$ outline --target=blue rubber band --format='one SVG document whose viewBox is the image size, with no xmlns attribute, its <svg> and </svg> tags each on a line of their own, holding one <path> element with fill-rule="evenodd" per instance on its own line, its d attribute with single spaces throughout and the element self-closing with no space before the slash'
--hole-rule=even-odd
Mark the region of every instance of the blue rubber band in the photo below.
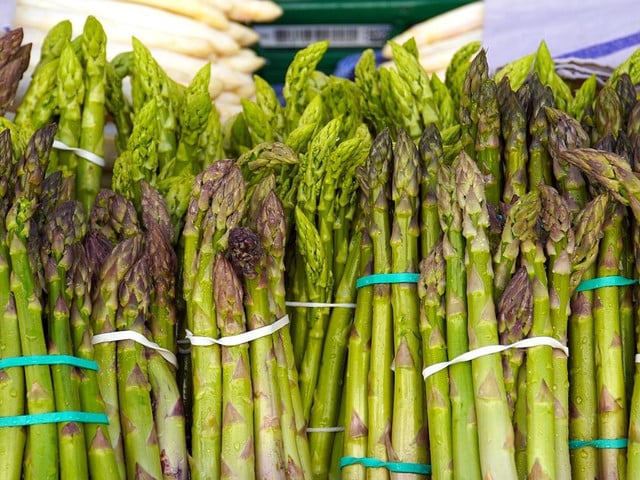
<svg viewBox="0 0 640 480">
<path fill-rule="evenodd" d="M 569 449 L 577 449 L 581 448 L 592 447 L 600 449 L 622 449 L 627 447 L 628 443 L 628 439 L 624 438 L 617 439 L 598 439 L 586 441 L 580 440 L 571 440 L 569 443 Z"/>
<path fill-rule="evenodd" d="M 53 412 L 37 414 L 0 417 L 0 427 L 17 427 L 41 424 L 69 422 L 105 424 L 110 423 L 105 413 L 96 413 L 77 411 L 61 411 L 59 412 Z"/>
<path fill-rule="evenodd" d="M 351 465 L 360 464 L 368 468 L 385 468 L 391 472 L 398 473 L 409 473 L 425 475 L 431 475 L 431 466 L 424 464 L 393 462 L 382 461 L 378 459 L 366 457 L 361 458 L 351 457 L 342 457 L 339 465 L 341 469 Z"/>
<path fill-rule="evenodd" d="M 96 371 L 98 370 L 97 362 L 68 355 L 33 355 L 31 356 L 23 356 L 11 357 L 0 359 L 0 369 L 5 369 L 15 367 L 20 367 L 42 365 L 59 365 L 63 364 Z"/>
<path fill-rule="evenodd" d="M 579 292 L 613 286 L 629 286 L 638 283 L 638 279 L 631 279 L 621 276 L 614 275 L 610 276 L 607 276 L 584 280 L 576 287 L 576 292 Z"/>
<path fill-rule="evenodd" d="M 400 272 L 402 273 L 384 273 L 374 274 L 358 278 L 356 281 L 356 288 L 360 288 L 371 285 L 376 284 L 403 283 L 417 283 L 419 278 L 419 273 Z"/>
</svg>

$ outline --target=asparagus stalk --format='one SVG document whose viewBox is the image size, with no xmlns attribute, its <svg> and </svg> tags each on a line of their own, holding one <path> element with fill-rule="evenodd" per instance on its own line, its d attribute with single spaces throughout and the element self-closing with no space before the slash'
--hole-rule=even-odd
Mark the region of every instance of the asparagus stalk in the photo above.
<svg viewBox="0 0 640 480">
<path fill-rule="evenodd" d="M 530 80 L 531 103 L 528 124 L 528 129 L 530 138 L 529 145 L 529 157 L 528 168 L 529 190 L 536 190 L 540 184 L 551 184 L 552 176 L 552 166 L 549 152 L 545 147 L 548 140 L 549 129 L 546 114 L 546 107 L 554 107 L 554 98 L 550 88 L 543 85 L 535 73 Z"/>
<path fill-rule="evenodd" d="M 438 216 L 437 185 L 438 166 L 443 158 L 443 148 L 440 133 L 434 124 L 428 124 L 424 130 L 418 145 L 421 160 L 420 191 L 420 217 L 419 221 L 420 231 L 420 255 L 422 259 L 429 253 L 440 237 L 441 230 Z"/>
<path fill-rule="evenodd" d="M 464 262 L 465 242 L 463 234 L 462 212 L 456 200 L 455 172 L 452 167 L 441 165 L 438 173 L 437 194 L 441 227 L 443 231 L 443 254 L 445 259 L 447 286 L 445 292 L 446 340 L 449 361 L 469 350 L 469 343 L 467 317 L 466 271 Z M 471 365 L 465 362 L 450 366 L 450 397 L 452 413 L 452 425 L 453 469 L 455 478 L 480 479 L 481 473 L 478 439 L 478 430 Z"/>
<path fill-rule="evenodd" d="M 339 415 L 340 399 L 344 387 L 342 382 L 347 351 L 347 343 L 353 320 L 353 311 L 348 308 L 334 308 L 329 319 L 316 390 L 309 423 L 313 427 L 334 427 L 341 424 Z M 350 244 L 349 253 L 343 276 L 337 287 L 334 302 L 339 303 L 351 303 L 355 300 L 356 290 L 356 282 L 360 267 L 361 232 L 356 232 L 352 237 Z M 314 432 L 309 434 L 310 447 L 314 478 L 327 478 L 329 473 L 332 449 L 335 434 L 330 432 Z"/>
<path fill-rule="evenodd" d="M 420 324 L 424 356 L 424 366 L 447 361 L 445 337 L 445 307 L 446 269 L 441 243 L 434 246 L 430 254 L 420 262 L 420 279 L 418 285 L 418 293 L 421 303 L 421 313 Z M 451 407 L 449 397 L 449 379 L 446 371 L 440 371 L 427 378 L 425 384 L 427 413 L 429 429 L 432 478 L 437 479 L 452 479 L 454 473 L 451 418 Z"/>
<path fill-rule="evenodd" d="M 277 381 L 277 370 L 273 339 L 273 335 L 255 339 L 250 345 L 250 362 L 254 393 L 253 393 L 255 453 L 256 460 L 255 469 L 257 478 L 286 478 L 287 460 L 284 456 L 284 448 L 281 421 L 281 411 L 280 394 Z M 231 229 L 229 237 L 229 249 L 234 268 L 242 273 L 245 295 L 244 305 L 249 329 L 253 330 L 273 323 L 274 318 L 270 311 L 268 285 L 265 272 L 264 253 L 258 237 L 253 231 L 245 227 Z"/>
<path fill-rule="evenodd" d="M 163 475 L 157 436 L 151 402 L 148 374 L 148 362 L 144 352 L 144 347 L 133 340 L 126 339 L 119 342 L 116 349 L 119 411 L 122 429 L 127 474 L 127 478 L 144 477 L 159 478 Z M 116 328 L 121 331 L 128 330 L 147 336 L 145 321 L 149 306 L 150 294 L 148 263 L 145 256 L 140 256 L 126 273 L 118 288 L 118 308 L 116 316 Z"/>
<path fill-rule="evenodd" d="M 571 224 L 571 216 L 568 204 L 553 187 L 541 185 L 539 189 L 542 207 L 541 212 L 541 224 L 548 236 L 545 247 L 548 260 L 547 272 L 549 284 L 550 312 L 553 336 L 563 344 L 567 345 L 567 327 L 570 310 L 570 286 L 571 266 L 570 257 L 573 252 L 575 240 Z M 571 476 L 570 458 L 568 449 L 569 437 L 569 390 L 568 359 L 561 351 L 553 350 L 553 383 L 555 402 L 555 432 L 556 478 L 566 478 Z"/>
<path fill-rule="evenodd" d="M 481 84 L 478 94 L 477 117 L 477 130 L 475 146 L 475 158 L 480 169 L 487 177 L 485 186 L 487 202 L 493 205 L 498 205 L 502 197 L 503 184 L 502 157 L 500 138 L 500 116 L 497 98 L 497 86 L 491 78 Z"/>
<path fill-rule="evenodd" d="M 221 478 L 254 478 L 254 438 L 252 393 L 249 358 L 249 344 L 221 348 L 222 374 L 223 378 L 222 401 L 223 406 L 221 444 Z M 217 255 L 212 273 L 215 279 L 214 290 L 214 302 L 216 306 L 216 318 L 221 337 L 235 335 L 246 331 L 244 310 L 242 301 L 243 293 L 242 287 L 229 262 L 223 256 Z"/>
<path fill-rule="evenodd" d="M 426 419 L 424 413 L 424 383 L 421 377 L 422 357 L 419 323 L 419 305 L 416 285 L 409 283 L 398 283 L 391 286 L 391 300 L 393 316 L 394 353 L 395 363 L 392 427 L 392 443 L 394 451 L 400 461 L 411 463 L 427 463 L 428 457 L 426 434 Z M 393 174 L 391 195 L 394 205 L 390 241 L 392 256 L 392 272 L 418 272 L 419 255 L 418 251 L 419 229 L 418 223 L 419 175 L 419 154 L 412 140 L 404 130 L 399 130 L 393 157 Z"/>
<path fill-rule="evenodd" d="M 481 173 L 468 155 L 462 151 L 458 158 L 456 169 L 457 200 L 463 213 L 463 234 L 466 240 L 465 259 L 467 271 L 467 286 L 469 345 L 471 349 L 497 344 L 498 340 L 495 310 L 493 298 L 493 270 L 491 264 L 491 256 L 487 239 L 488 217 Z M 478 427 L 478 434 L 481 468 L 483 477 L 499 475 L 503 478 L 517 478 L 514 456 L 513 432 L 505 389 L 500 356 L 493 354 L 472 361 L 472 369 Z"/>
<path fill-rule="evenodd" d="M 115 332 L 116 328 L 116 314 L 118 307 L 118 288 L 128 271 L 134 264 L 142 252 L 142 240 L 140 236 L 134 236 L 124 240 L 115 246 L 100 269 L 94 295 L 91 317 L 92 329 L 95 334 Z M 98 373 L 98 381 L 99 389 L 105 404 L 105 412 L 109 420 L 108 431 L 111 444 L 114 449 L 120 472 L 120 478 L 126 478 L 125 457 L 124 455 L 122 429 L 119 411 L 118 385 L 116 355 L 116 345 L 112 342 L 95 344 L 94 351 L 94 356 L 99 368 Z"/>
<path fill-rule="evenodd" d="M 94 16 L 88 16 L 84 25 L 82 37 L 82 52 L 84 61 L 85 83 L 85 95 L 82 113 L 80 141 L 80 147 L 100 157 L 104 157 L 104 127 L 106 114 L 105 101 L 105 93 L 106 35 L 99 21 Z M 84 158 L 79 158 L 76 174 L 76 189 L 77 197 L 83 204 L 88 213 L 101 186 L 102 167 Z"/>
<path fill-rule="evenodd" d="M 312 477 L 312 468 L 309 444 L 306 432 L 306 420 L 304 416 L 302 400 L 299 388 L 298 373 L 295 366 L 295 359 L 289 326 L 285 326 L 279 330 L 274 342 L 278 371 L 279 383 L 283 401 L 283 434 L 288 439 L 292 432 L 295 436 L 296 449 L 292 444 L 287 451 L 293 453 L 289 455 L 288 470 L 292 476 L 307 478 Z M 278 320 L 286 314 L 284 264 L 286 233 L 286 218 L 282 204 L 274 193 L 268 190 L 265 194 L 262 206 L 256 216 L 256 227 L 266 254 L 266 267 L 270 298 L 273 304 L 272 312 Z M 297 452 L 298 457 L 292 454 Z"/>
<path fill-rule="evenodd" d="M 593 317 L 592 313 L 594 292 L 590 290 L 575 292 L 571 299 L 571 315 L 568 327 L 569 348 L 572 353 L 569 359 L 569 371 L 570 379 L 569 402 L 571 414 L 569 420 L 570 438 L 587 441 L 596 439 L 598 435 L 597 416 L 597 398 L 595 376 L 595 339 Z M 578 214 L 574 220 L 575 246 L 571 261 L 572 269 L 571 280 L 571 292 L 575 291 L 581 279 L 586 280 L 596 276 L 595 264 L 608 200 L 608 194 L 602 194 L 588 203 Z M 595 478 L 598 474 L 599 465 L 597 449 L 593 447 L 586 447 L 571 451 L 572 473 L 576 476 L 583 473 L 588 478 Z"/>
<path fill-rule="evenodd" d="M 372 314 L 371 357 L 376 359 L 377 367 L 369 371 L 368 422 L 368 443 L 367 456 L 381 460 L 388 460 L 387 446 L 391 439 L 391 427 L 393 403 L 393 381 L 391 368 L 393 353 L 391 289 L 389 284 L 379 284 L 374 286 Z M 370 201 L 369 233 L 372 241 L 374 273 L 390 273 L 392 265 L 390 242 L 391 228 L 389 214 L 390 199 L 389 180 L 391 173 L 393 154 L 389 130 L 383 130 L 375 139 L 361 179 L 361 185 Z M 388 472 L 382 468 L 367 473 L 371 480 L 388 479 Z"/>
<path fill-rule="evenodd" d="M 48 294 L 47 319 L 47 327 L 49 339 L 48 351 L 50 355 L 73 355 L 73 347 L 70 328 L 70 313 L 72 293 L 66 286 L 71 283 L 68 278 L 74 262 L 74 245 L 82 241 L 86 230 L 86 220 L 82 206 L 74 201 L 70 201 L 61 205 L 50 217 L 43 230 L 44 241 L 41 249 Z M 60 461 L 60 475 L 70 479 L 88 478 L 87 456 L 83 429 L 79 423 L 68 421 L 57 424 Z M 56 365 L 51 367 L 55 401 L 57 411 L 80 411 L 81 403 L 78 388 L 80 372 L 68 365 Z"/>
<path fill-rule="evenodd" d="M 609 439 L 624 438 L 627 432 L 627 407 L 622 354 L 618 287 L 612 286 L 597 289 L 594 294 L 593 312 L 596 349 L 601 354 L 596 356 L 596 380 L 598 404 L 598 430 L 601 438 Z M 604 225 L 597 267 L 597 277 L 620 274 L 622 224 L 624 216 L 624 208 L 618 204 L 610 208 Z M 600 475 L 606 478 L 613 476 L 623 476 L 626 471 L 625 452 L 618 449 L 600 449 Z"/>
<path fill-rule="evenodd" d="M 76 356 L 89 360 L 94 360 L 94 348 L 92 344 L 91 316 L 92 306 L 90 297 L 91 283 L 89 261 L 87 251 L 84 245 L 76 245 L 75 249 L 73 271 L 71 276 L 73 295 L 70 316 L 74 351 Z M 109 479 L 121 478 L 115 453 L 110 440 L 107 425 L 84 423 L 84 430 L 90 478 Z M 83 411 L 105 413 L 105 404 L 100 393 L 97 372 L 90 370 L 80 372 L 80 400 Z"/>
<path fill-rule="evenodd" d="M 497 303 L 497 318 L 501 344 L 508 345 L 527 337 L 531 329 L 533 310 L 533 297 L 532 286 L 525 267 L 520 267 L 512 277 Z M 503 352 L 503 368 L 505 380 L 505 388 L 514 420 L 514 428 L 519 426 L 519 419 L 515 418 L 515 408 L 518 401 L 520 370 L 525 358 L 525 351 L 511 349 Z"/>
<path fill-rule="evenodd" d="M 33 270 L 28 246 L 37 197 L 46 168 L 47 160 L 55 132 L 55 126 L 40 129 L 31 137 L 22 161 L 18 166 L 18 182 L 16 186 L 16 198 L 6 216 L 7 240 L 11 265 L 10 289 L 15 300 L 22 355 L 47 355 L 43 328 L 39 286 L 37 282 L 38 272 Z M 25 478 L 58 478 L 58 446 L 56 424 L 45 423 L 29 426 L 27 438 L 27 448 L 31 458 L 25 463 Z M 55 410 L 52 381 L 49 367 L 45 365 L 25 366 L 25 382 L 28 386 L 27 397 L 27 413 L 34 414 L 50 412 Z"/>
<path fill-rule="evenodd" d="M 516 94 L 511 88 L 508 77 L 503 77 L 498 86 L 498 97 L 500 113 L 500 123 L 503 145 L 504 167 L 504 186 L 502 194 L 502 201 L 509 204 L 516 198 L 523 196 L 527 190 L 527 168 L 528 154 L 526 137 L 527 133 L 525 112 Z"/>
<path fill-rule="evenodd" d="M 20 336 L 15 300 L 11 292 L 11 273 L 9 249 L 5 224 L 6 211 L 10 208 L 13 195 L 13 188 L 11 182 L 15 175 L 10 130 L 4 130 L 0 135 L 0 168 L 2 173 L 0 177 L 0 310 L 0 318 L 2 329 L 0 349 L 3 358 L 7 358 L 21 355 Z M 5 473 L 7 479 L 17 479 L 21 478 L 26 431 L 26 427 L 9 427 L 0 430 L 0 470 Z M 21 415 L 25 413 L 25 397 L 24 372 L 22 368 L 15 367 L 3 371 L 0 377 L 0 415 L 6 416 L 15 415 Z M 15 392 L 15 398 L 8 393 Z"/>
<path fill-rule="evenodd" d="M 345 433 L 343 454 L 347 456 L 358 458 L 366 457 L 368 440 L 368 414 L 367 389 L 362 387 L 366 382 L 367 376 L 370 370 L 371 326 L 371 311 L 374 286 L 365 286 L 358 289 L 356 299 L 356 308 L 353 325 L 349 338 L 344 390 L 345 400 L 345 408 L 344 421 Z M 362 277 L 373 274 L 372 244 L 368 229 L 363 226 L 360 248 L 360 262 L 359 275 Z M 353 480 L 366 478 L 366 470 L 364 466 L 355 464 L 343 468 L 341 473 L 344 480 Z M 359 201 L 364 219 L 369 217 L 369 200 L 361 190 Z"/>
</svg>

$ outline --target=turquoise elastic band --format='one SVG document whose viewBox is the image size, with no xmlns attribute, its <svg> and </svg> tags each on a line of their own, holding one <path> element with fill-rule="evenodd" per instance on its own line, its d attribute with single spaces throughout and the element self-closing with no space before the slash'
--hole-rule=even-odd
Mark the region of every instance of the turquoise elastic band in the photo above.
<svg viewBox="0 0 640 480">
<path fill-rule="evenodd" d="M 431 475 L 431 466 L 429 465 L 412 463 L 388 462 L 373 458 L 363 457 L 365 458 L 347 457 L 342 457 L 339 465 L 341 469 L 345 467 L 357 464 L 360 464 L 368 468 L 385 468 L 391 472 L 398 473 L 409 473 L 425 475 Z"/>
<path fill-rule="evenodd" d="M 637 283 L 638 279 L 631 279 L 620 276 L 613 275 L 611 276 L 607 276 L 584 280 L 576 287 L 576 292 L 580 292 L 584 291 L 613 286 L 629 286 Z"/>
<path fill-rule="evenodd" d="M 358 278 L 356 281 L 356 289 L 375 284 L 404 283 L 417 283 L 419 278 L 419 273 L 413 273 L 403 272 L 401 273 L 384 273 L 374 274 Z"/>
<path fill-rule="evenodd" d="M 71 422 L 105 424 L 109 423 L 106 414 L 102 413 L 95 413 L 76 411 L 63 411 L 59 412 L 53 412 L 37 414 L 0 417 L 0 427 L 17 427 L 39 424 Z"/>
<path fill-rule="evenodd" d="M 581 448 L 592 447 L 600 449 L 622 449 L 627 447 L 628 443 L 628 439 L 624 438 L 617 439 L 599 439 L 587 441 L 579 440 L 571 440 L 569 443 L 569 449 L 577 449 Z"/>
<path fill-rule="evenodd" d="M 0 369 L 5 369 L 15 367 L 19 367 L 41 365 L 59 365 L 61 364 L 73 366 L 84 369 L 98 371 L 98 367 L 97 362 L 68 355 L 33 355 L 31 356 L 25 356 L 11 357 L 0 359 Z"/>
</svg>

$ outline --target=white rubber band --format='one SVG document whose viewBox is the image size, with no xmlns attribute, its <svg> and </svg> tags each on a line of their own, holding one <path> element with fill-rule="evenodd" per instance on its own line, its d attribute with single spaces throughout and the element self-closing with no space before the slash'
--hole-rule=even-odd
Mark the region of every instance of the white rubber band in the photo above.
<svg viewBox="0 0 640 480">
<path fill-rule="evenodd" d="M 635 357 L 635 363 L 640 363 L 640 354 L 636 354 Z"/>
<path fill-rule="evenodd" d="M 301 307 L 318 308 L 329 307 L 352 308 L 356 308 L 356 303 L 331 303 L 313 302 L 291 301 L 286 301 L 285 304 L 292 307 Z"/>
<path fill-rule="evenodd" d="M 58 140 L 54 140 L 52 146 L 57 149 L 60 150 L 70 151 L 74 153 L 78 156 L 87 160 L 101 167 L 106 167 L 106 163 L 103 158 L 89 151 L 79 148 L 75 147 L 71 147 L 62 142 Z"/>
<path fill-rule="evenodd" d="M 190 331 L 186 329 L 186 337 L 193 346 L 211 346 L 215 344 L 229 347 L 241 345 L 260 338 L 265 337 L 274 333 L 285 326 L 289 324 L 289 316 L 285 315 L 277 321 L 268 325 L 236 335 L 217 338 L 213 338 L 204 336 L 196 336 Z"/>
<path fill-rule="evenodd" d="M 177 368 L 178 366 L 178 362 L 176 356 L 170 351 L 149 340 L 143 335 L 137 332 L 129 330 L 120 331 L 98 334 L 94 335 L 92 339 L 92 345 L 127 340 L 132 340 L 146 347 L 157 351 L 160 355 Z"/>
<path fill-rule="evenodd" d="M 549 346 L 555 349 L 562 350 L 565 355 L 569 356 L 569 348 L 553 337 L 539 336 L 541 337 L 533 337 L 524 339 L 509 345 L 492 345 L 478 348 L 462 354 L 450 361 L 437 363 L 429 366 L 424 369 L 422 373 L 424 379 L 452 365 L 473 360 L 485 356 L 516 348 L 529 348 L 537 346 Z"/>
<path fill-rule="evenodd" d="M 306 428 L 306 433 L 335 433 L 342 432 L 346 429 L 343 427 L 310 427 Z"/>
</svg>

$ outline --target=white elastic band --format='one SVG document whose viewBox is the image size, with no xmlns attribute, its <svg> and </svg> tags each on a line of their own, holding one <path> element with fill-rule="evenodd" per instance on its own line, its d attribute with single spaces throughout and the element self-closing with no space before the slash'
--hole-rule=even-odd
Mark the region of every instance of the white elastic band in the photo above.
<svg viewBox="0 0 640 480">
<path fill-rule="evenodd" d="M 533 337 L 524 339 L 509 345 L 492 345 L 478 348 L 462 354 L 450 361 L 437 363 L 429 366 L 424 369 L 422 373 L 424 379 L 452 365 L 473 360 L 485 356 L 516 348 L 529 348 L 537 346 L 549 346 L 555 349 L 562 350 L 565 355 L 569 357 L 569 351 L 567 347 L 555 338 L 543 336 L 538 337 Z"/>
<path fill-rule="evenodd" d="M 115 342 L 125 340 L 132 340 L 146 347 L 157 351 L 160 355 L 177 368 L 178 366 L 178 362 L 176 356 L 170 351 L 149 340 L 143 335 L 137 332 L 129 330 L 120 331 L 98 334 L 94 335 L 92 339 L 92 345 L 103 343 Z"/>
<path fill-rule="evenodd" d="M 316 308 L 331 307 L 352 308 L 356 308 L 356 303 L 331 303 L 313 302 L 291 301 L 286 301 L 285 304 L 292 307 L 303 307 Z"/>
<path fill-rule="evenodd" d="M 289 324 L 289 316 L 285 315 L 277 321 L 268 325 L 236 335 L 217 338 L 213 338 L 204 336 L 196 336 L 190 331 L 186 329 L 186 337 L 193 346 L 211 346 L 215 344 L 229 347 L 241 345 L 260 338 L 265 337 L 274 333 L 285 326 Z"/>
<path fill-rule="evenodd" d="M 105 167 L 106 163 L 103 158 L 89 151 L 79 148 L 75 147 L 71 147 L 62 142 L 58 140 L 54 140 L 52 147 L 61 150 L 70 151 L 74 153 L 78 156 L 87 160 L 101 167 Z"/>
<path fill-rule="evenodd" d="M 635 357 L 635 363 L 640 363 L 640 354 L 636 354 Z"/>
<path fill-rule="evenodd" d="M 306 433 L 333 433 L 342 432 L 346 429 L 343 427 L 310 427 L 306 428 Z"/>
</svg>

